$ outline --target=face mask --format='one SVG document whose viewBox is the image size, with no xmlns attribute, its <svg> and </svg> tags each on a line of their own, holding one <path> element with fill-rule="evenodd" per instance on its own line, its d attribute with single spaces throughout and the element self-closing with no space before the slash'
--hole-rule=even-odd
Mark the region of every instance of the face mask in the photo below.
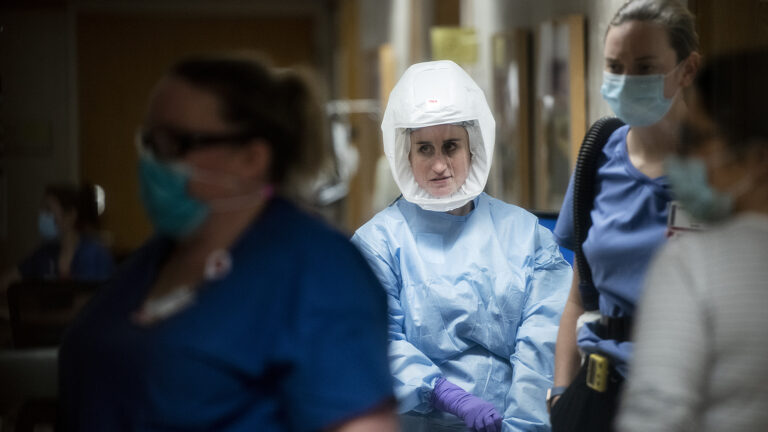
<svg viewBox="0 0 768 432">
<path fill-rule="evenodd" d="M 182 165 L 159 162 L 149 155 L 144 153 L 140 155 L 139 166 L 139 175 L 141 196 L 144 206 L 153 225 L 158 232 L 178 238 L 185 237 L 197 229 L 204 221 L 209 213 L 209 208 L 202 202 L 191 197 L 187 191 L 190 174 Z"/>
<path fill-rule="evenodd" d="M 725 193 L 714 189 L 709 184 L 707 178 L 707 169 L 705 164 L 702 160 L 694 158 L 686 158 L 670 157 L 665 162 L 665 169 L 675 197 L 694 218 L 702 222 L 715 222 L 725 219 L 732 213 L 734 199 L 738 192 Z"/>
<path fill-rule="evenodd" d="M 51 212 L 45 211 L 41 211 L 39 215 L 38 221 L 38 225 L 39 233 L 43 239 L 48 240 L 52 240 L 57 238 L 59 234 L 57 225 L 55 221 L 54 216 Z"/>
<path fill-rule="evenodd" d="M 662 119 L 670 109 L 672 100 L 664 97 L 664 85 L 666 76 L 674 72 L 675 68 L 666 75 L 620 75 L 604 72 L 604 78 L 601 90 L 601 94 L 611 107 L 615 114 L 623 121 L 631 126 L 639 127 L 648 126 L 656 123 Z"/>
</svg>

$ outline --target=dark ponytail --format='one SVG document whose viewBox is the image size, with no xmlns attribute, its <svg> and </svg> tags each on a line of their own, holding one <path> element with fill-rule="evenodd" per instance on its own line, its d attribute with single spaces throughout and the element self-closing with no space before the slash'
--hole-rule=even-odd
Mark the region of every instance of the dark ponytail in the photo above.
<svg viewBox="0 0 768 432">
<path fill-rule="evenodd" d="M 307 74 L 303 74 L 293 70 L 275 70 L 267 67 L 263 61 L 251 55 L 236 54 L 231 55 L 196 56 L 180 61 L 171 70 L 171 75 L 182 79 L 194 85 L 212 92 L 220 99 L 222 107 L 221 117 L 244 132 L 267 141 L 272 153 L 272 163 L 270 169 L 270 179 L 276 186 L 283 187 L 302 178 L 313 178 L 324 165 L 328 142 L 324 128 L 322 107 Z"/>
<path fill-rule="evenodd" d="M 278 98 L 283 102 L 274 106 L 279 116 L 286 124 L 290 142 L 294 144 L 289 148 L 285 148 L 276 162 L 281 164 L 273 167 L 292 181 L 314 175 L 321 169 L 326 157 L 329 153 L 329 142 L 325 125 L 323 108 L 315 91 L 316 86 L 310 86 L 311 77 L 308 73 L 288 69 L 277 72 L 276 77 L 278 83 L 277 88 Z"/>
<path fill-rule="evenodd" d="M 700 105 L 717 126 L 731 150 L 738 154 L 746 154 L 752 146 L 768 146 L 768 123 L 765 119 L 765 104 L 768 97 L 768 48 L 759 48 L 748 51 L 725 54 L 713 58 L 706 62 L 696 79 L 694 85 Z"/>
</svg>

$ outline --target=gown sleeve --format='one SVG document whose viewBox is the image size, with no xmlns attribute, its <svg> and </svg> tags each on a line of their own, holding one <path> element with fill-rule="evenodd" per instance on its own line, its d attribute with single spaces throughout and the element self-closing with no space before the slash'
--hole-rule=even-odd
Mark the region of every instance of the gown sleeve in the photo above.
<svg viewBox="0 0 768 432">
<path fill-rule="evenodd" d="M 535 236 L 536 248 L 532 276 L 527 283 L 527 297 L 523 306 L 521 323 L 518 329 L 513 354 L 509 357 L 513 370 L 513 376 L 507 398 L 508 402 L 504 414 L 504 431 L 550 431 L 549 416 L 546 409 L 545 401 L 547 389 L 552 386 L 554 366 L 554 350 L 561 314 L 566 301 L 572 277 L 571 266 L 565 261 L 548 229 L 537 224 Z"/>
<path fill-rule="evenodd" d="M 388 318 L 389 358 L 390 370 L 393 376 L 395 394 L 398 400 L 398 411 L 402 413 L 413 411 L 421 413 L 426 413 L 432 410 L 431 398 L 435 383 L 442 375 L 440 369 L 423 353 L 407 340 L 404 330 L 404 313 L 400 298 L 401 284 L 399 274 L 399 269 L 389 253 L 383 253 L 376 250 L 370 241 L 366 239 L 370 234 L 359 231 L 353 236 L 352 241 L 361 251 L 386 291 L 388 304 Z"/>
</svg>

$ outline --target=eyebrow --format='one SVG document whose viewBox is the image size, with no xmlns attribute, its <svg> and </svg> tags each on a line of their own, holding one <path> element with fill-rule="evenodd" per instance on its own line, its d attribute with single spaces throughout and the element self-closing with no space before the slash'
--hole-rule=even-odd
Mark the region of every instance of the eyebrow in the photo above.
<svg viewBox="0 0 768 432">
<path fill-rule="evenodd" d="M 463 139 L 461 138 L 448 138 L 443 140 L 442 139 L 442 143 L 453 142 L 461 141 Z M 431 141 L 421 140 L 423 141 L 418 141 L 415 143 L 419 145 L 424 144 L 433 144 L 433 142 Z"/>
</svg>

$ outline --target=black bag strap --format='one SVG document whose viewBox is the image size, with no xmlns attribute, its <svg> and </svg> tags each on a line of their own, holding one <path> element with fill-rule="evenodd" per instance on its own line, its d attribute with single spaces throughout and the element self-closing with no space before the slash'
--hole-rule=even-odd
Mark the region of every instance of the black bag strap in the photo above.
<svg viewBox="0 0 768 432">
<path fill-rule="evenodd" d="M 599 295 L 593 283 L 591 270 L 583 252 L 582 247 L 592 223 L 590 214 L 594 205 L 597 164 L 600 155 L 605 144 L 612 133 L 624 124 L 621 120 L 615 117 L 603 117 L 595 122 L 587 132 L 581 144 L 574 173 L 573 198 L 573 215 L 574 231 L 576 238 L 575 259 L 580 278 L 579 287 L 583 306 L 585 311 L 598 310 Z"/>
</svg>

